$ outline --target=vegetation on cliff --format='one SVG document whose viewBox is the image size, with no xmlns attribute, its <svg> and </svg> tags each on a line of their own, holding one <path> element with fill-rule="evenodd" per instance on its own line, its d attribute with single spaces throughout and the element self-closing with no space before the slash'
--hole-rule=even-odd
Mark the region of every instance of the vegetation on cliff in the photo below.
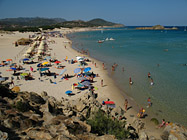
<svg viewBox="0 0 187 140">
<path fill-rule="evenodd" d="M 106 21 L 102 19 L 95 19 L 88 21 L 77 20 L 71 21 L 66 21 L 65 19 L 59 18 L 43 18 L 38 17 L 34 18 L 11 18 L 1 19 L 0 22 L 0 28 L 1 30 L 10 31 L 30 32 L 29 31 L 37 32 L 41 30 L 38 28 L 42 28 L 44 30 L 58 28 L 64 27 L 64 28 L 83 27 L 90 27 L 109 26 L 114 26 L 121 27 L 125 25 L 119 24 L 118 24 Z"/>
</svg>

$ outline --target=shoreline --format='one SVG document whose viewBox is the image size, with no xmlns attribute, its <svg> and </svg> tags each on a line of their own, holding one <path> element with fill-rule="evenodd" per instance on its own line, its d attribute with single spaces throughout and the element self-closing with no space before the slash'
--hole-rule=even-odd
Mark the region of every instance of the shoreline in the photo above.
<svg viewBox="0 0 187 140">
<path fill-rule="evenodd" d="M 102 67 L 102 62 L 90 57 L 87 57 L 97 63 L 97 68 L 95 68 L 93 64 L 89 65 L 93 68 L 94 73 L 99 73 L 100 77 L 96 78 L 97 83 L 94 83 L 94 86 L 98 87 L 98 91 L 95 92 L 98 93 L 98 101 L 101 102 L 106 99 L 109 98 L 115 102 L 117 106 L 121 106 L 124 110 L 124 103 L 125 99 L 126 97 L 127 98 L 129 102 L 129 106 L 133 107 L 124 114 L 124 115 L 127 119 L 127 124 L 132 124 L 133 126 L 133 120 L 137 118 L 136 116 L 138 112 L 139 107 L 137 103 L 132 98 L 127 95 L 124 97 L 121 90 L 115 85 L 114 80 L 111 79 L 107 70 L 103 70 Z M 39 94 L 42 90 L 38 84 L 40 83 L 41 86 L 45 89 L 49 88 L 47 92 L 48 93 L 49 91 L 50 95 L 56 97 L 57 99 L 63 97 L 67 98 L 66 96 L 61 94 L 62 93 L 66 90 L 70 89 L 71 87 L 71 83 L 75 81 L 74 79 L 70 79 L 67 81 L 63 81 L 59 83 L 56 85 L 52 85 L 44 79 L 43 78 L 44 82 L 43 83 L 36 79 L 34 84 L 32 81 L 20 81 L 19 84 L 24 84 L 22 85 L 21 86 L 21 90 L 25 90 L 37 92 Z M 66 38 L 55 38 L 51 37 L 49 38 L 55 40 L 56 44 L 49 44 L 49 46 L 53 49 L 50 54 L 56 53 L 55 55 L 59 57 L 60 55 L 61 59 L 66 57 L 67 54 L 69 58 L 74 58 L 78 55 L 82 55 L 72 48 L 72 43 L 69 44 L 61 42 L 64 41 L 69 41 L 69 39 L 65 37 Z M 143 119 L 139 119 L 142 120 L 145 124 L 145 128 L 147 128 L 141 131 L 145 130 L 149 136 L 154 136 L 159 139 L 161 134 L 162 129 L 156 129 L 156 126 L 150 122 L 150 118 L 147 118 Z M 11 54 L 19 53 L 22 52 L 23 47 L 19 46 L 22 48 L 16 48 L 14 47 Z M 65 63 L 66 67 L 71 71 L 77 67 L 73 65 L 69 65 Z M 84 93 L 85 92 L 81 92 L 81 94 L 78 94 L 73 97 L 71 97 L 71 101 L 72 99 L 81 97 Z M 105 80 L 104 81 L 104 87 L 101 87 L 100 84 L 101 79 Z M 70 30 L 64 31 L 64 36 L 68 33 L 72 33 L 73 32 L 69 29 Z M 28 35 L 31 33 L 26 33 L 22 34 L 20 33 L 18 34 L 22 36 Z M 68 89 L 63 89 L 58 85 L 61 84 L 62 83 L 62 86 L 66 87 Z M 67 48 L 65 50 L 64 45 L 67 45 Z M 37 77 L 36 73 L 33 73 L 34 76 Z M 15 52 L 16 49 L 21 51 Z M 54 89 L 56 93 L 53 93 L 53 89 Z M 13 40 L 14 43 L 17 40 Z M 57 69 L 53 71 L 57 72 Z M 33 89 L 33 86 L 37 88 Z M 58 90 L 62 90 L 59 93 Z M 81 30 L 76 30 L 79 31 L 84 29 L 79 29 Z M 85 31 L 90 31 L 89 29 Z M 15 60 L 18 61 L 18 58 Z M 28 69 L 28 66 L 25 67 Z M 20 54 L 19 57 L 21 57 Z M 36 67 L 33 68 L 36 69 Z M 16 36 L 17 32 L 15 35 Z M 6 69 L 5 67 L 4 70 Z"/>
</svg>

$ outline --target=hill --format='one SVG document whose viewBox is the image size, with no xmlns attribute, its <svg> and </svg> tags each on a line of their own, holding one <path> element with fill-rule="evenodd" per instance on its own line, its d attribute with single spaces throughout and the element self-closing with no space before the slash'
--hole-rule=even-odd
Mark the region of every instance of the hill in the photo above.
<svg viewBox="0 0 187 140">
<path fill-rule="evenodd" d="M 102 19 L 95 19 L 88 21 L 77 20 L 69 21 L 64 20 L 66 19 L 60 18 L 39 18 L 41 17 L 29 18 L 20 17 L 18 18 L 12 18 L 0 19 L 0 29 L 8 31 L 38 31 L 40 30 L 36 28 L 51 29 L 63 27 L 67 28 L 80 27 L 88 27 L 109 26 L 118 27 L 122 27 L 125 25 L 119 24 L 118 24 L 106 21 Z"/>
</svg>

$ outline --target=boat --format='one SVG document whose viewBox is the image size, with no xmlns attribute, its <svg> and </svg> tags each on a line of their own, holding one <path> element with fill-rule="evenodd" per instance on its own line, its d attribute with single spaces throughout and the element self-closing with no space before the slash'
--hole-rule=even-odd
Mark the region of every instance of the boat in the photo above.
<svg viewBox="0 0 187 140">
<path fill-rule="evenodd" d="M 186 30 L 186 25 L 184 30 L 185 32 Z"/>
<path fill-rule="evenodd" d="M 99 40 L 98 43 L 103 43 L 105 41 L 103 40 Z"/>
<path fill-rule="evenodd" d="M 114 40 L 116 40 L 112 38 L 108 39 L 112 41 Z"/>
<path fill-rule="evenodd" d="M 106 38 L 105 41 L 108 41 L 109 39 L 110 38 Z"/>
</svg>

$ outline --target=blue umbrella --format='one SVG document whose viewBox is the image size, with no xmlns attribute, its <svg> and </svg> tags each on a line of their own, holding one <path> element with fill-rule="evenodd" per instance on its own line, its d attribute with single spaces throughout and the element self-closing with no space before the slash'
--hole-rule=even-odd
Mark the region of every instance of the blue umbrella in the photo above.
<svg viewBox="0 0 187 140">
<path fill-rule="evenodd" d="M 80 77 L 76 79 L 80 80 L 87 80 L 87 78 L 83 77 Z"/>
<path fill-rule="evenodd" d="M 85 82 L 80 83 L 85 86 L 89 86 L 90 84 L 90 82 L 88 81 L 83 81 Z"/>
<path fill-rule="evenodd" d="M 6 80 L 5 77 L 0 77 L 0 81 L 5 81 Z"/>
<path fill-rule="evenodd" d="M 46 56 L 45 59 L 50 60 L 52 58 L 50 56 Z"/>
<path fill-rule="evenodd" d="M 76 68 L 74 71 L 74 73 L 77 73 L 81 71 L 81 69 L 80 68 Z"/>
<path fill-rule="evenodd" d="M 36 70 L 44 71 L 49 70 L 49 68 L 39 68 Z"/>
<path fill-rule="evenodd" d="M 70 90 L 69 90 L 64 93 L 68 95 L 72 93 L 72 91 Z"/>
<path fill-rule="evenodd" d="M 24 61 L 28 61 L 30 59 L 26 58 L 24 59 L 22 60 Z"/>
<path fill-rule="evenodd" d="M 91 69 L 92 68 L 88 67 L 84 69 L 84 72 L 87 72 L 91 70 Z"/>
<path fill-rule="evenodd" d="M 37 67 L 40 67 L 41 65 L 41 63 L 37 64 Z"/>
<path fill-rule="evenodd" d="M 15 70 L 17 69 L 12 67 L 9 69 Z"/>
<path fill-rule="evenodd" d="M 66 70 L 67 72 L 67 69 L 63 69 L 60 73 L 59 75 L 62 75 Z"/>
</svg>

